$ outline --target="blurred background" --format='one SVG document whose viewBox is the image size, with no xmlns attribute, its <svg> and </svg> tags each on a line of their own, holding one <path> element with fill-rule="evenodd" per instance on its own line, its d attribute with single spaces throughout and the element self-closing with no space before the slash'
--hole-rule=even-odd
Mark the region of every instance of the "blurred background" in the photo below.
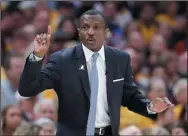
<svg viewBox="0 0 188 136">
<path fill-rule="evenodd" d="M 155 121 L 132 112 L 123 106 L 121 109 L 120 134 L 123 135 L 186 135 L 188 129 L 187 122 L 188 122 L 187 115 L 187 58 L 188 36 L 188 2 L 162 1 L 156 1 L 150 2 L 144 1 L 140 2 L 130 1 L 112 2 L 108 1 L 104 2 L 94 1 L 76 1 L 72 2 L 64 1 L 40 1 L 1 1 L 1 21 L 0 25 L 1 29 L 1 134 L 6 135 L 54 135 L 56 131 L 56 124 L 58 109 L 58 100 L 56 94 L 53 89 L 45 90 L 37 96 L 28 98 L 20 96 L 17 91 L 19 82 L 19 78 L 24 66 L 26 57 L 33 51 L 33 47 L 32 43 L 36 34 L 45 33 L 49 24 L 51 25 L 53 34 L 52 39 L 52 44 L 45 58 L 44 65 L 48 62 L 48 56 L 54 52 L 59 50 L 76 46 L 79 41 L 77 30 L 77 23 L 80 15 L 87 10 L 93 8 L 103 12 L 107 20 L 110 31 L 106 40 L 106 45 L 121 49 L 130 54 L 132 70 L 135 80 L 140 90 L 148 99 L 152 100 L 158 97 L 168 97 L 175 106 L 173 109 L 169 109 L 159 114 Z"/>
</svg>

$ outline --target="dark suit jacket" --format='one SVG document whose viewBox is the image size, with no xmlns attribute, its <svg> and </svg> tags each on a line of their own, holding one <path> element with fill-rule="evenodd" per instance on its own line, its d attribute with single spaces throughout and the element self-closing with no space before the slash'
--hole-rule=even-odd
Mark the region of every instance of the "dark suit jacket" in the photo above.
<svg viewBox="0 0 188 136">
<path fill-rule="evenodd" d="M 59 51 L 55 53 L 51 56 L 47 65 L 42 68 L 42 61 L 32 62 L 27 59 L 23 72 L 20 79 L 19 93 L 23 96 L 29 97 L 34 96 L 46 89 L 53 88 L 56 92 L 59 100 L 58 121 L 57 136 L 81 136 L 85 135 L 88 116 L 90 104 L 90 89 L 87 70 L 85 58 L 83 50 L 81 44 L 75 47 Z M 149 115 L 145 106 L 150 102 L 138 91 L 137 87 L 133 81 L 130 64 L 130 58 L 128 54 L 124 52 L 114 48 L 105 45 L 106 73 L 107 85 L 107 98 L 109 110 L 109 115 L 111 123 L 113 135 L 118 135 L 120 119 L 120 108 L 122 105 L 127 107 L 131 110 L 147 117 L 155 118 L 156 115 Z M 113 82 L 114 79 L 119 79 L 123 78 L 125 79 L 118 82 Z M 80 70 L 81 65 L 84 65 L 85 70 Z"/>
</svg>

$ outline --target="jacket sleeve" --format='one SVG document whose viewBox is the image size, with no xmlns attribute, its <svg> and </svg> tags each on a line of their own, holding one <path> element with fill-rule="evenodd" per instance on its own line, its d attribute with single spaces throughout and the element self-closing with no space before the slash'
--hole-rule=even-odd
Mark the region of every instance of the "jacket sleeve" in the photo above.
<svg viewBox="0 0 188 136">
<path fill-rule="evenodd" d="M 59 68 L 58 63 L 58 54 L 53 54 L 46 65 L 42 67 L 43 61 L 43 59 L 39 61 L 34 61 L 34 62 L 29 59 L 29 56 L 26 60 L 25 66 L 20 78 L 19 87 L 18 91 L 21 96 L 28 97 L 35 96 L 41 92 L 47 89 L 50 89 L 55 87 L 55 84 L 59 79 L 58 66 Z"/>
<path fill-rule="evenodd" d="M 122 105 L 127 107 L 130 110 L 134 112 L 149 118 L 156 119 L 157 114 L 149 114 L 148 110 L 147 109 L 147 104 L 151 103 L 150 102 L 150 100 L 149 100 L 139 91 L 137 86 L 134 82 L 131 68 L 130 63 L 130 57 L 127 53 L 126 59 L 127 57 L 126 63 L 127 61 L 126 71 L 125 69 L 124 84 L 124 88 L 123 92 Z"/>
</svg>

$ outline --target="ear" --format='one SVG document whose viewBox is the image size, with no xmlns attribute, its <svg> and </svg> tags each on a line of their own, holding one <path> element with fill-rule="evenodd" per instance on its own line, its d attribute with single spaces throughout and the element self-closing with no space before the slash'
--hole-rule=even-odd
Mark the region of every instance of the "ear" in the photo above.
<svg viewBox="0 0 188 136">
<path fill-rule="evenodd" d="M 106 28 L 105 32 L 105 36 L 106 38 L 109 32 L 110 32 L 109 28 Z"/>
<path fill-rule="evenodd" d="M 80 29 L 78 27 L 77 30 L 80 37 Z"/>
</svg>

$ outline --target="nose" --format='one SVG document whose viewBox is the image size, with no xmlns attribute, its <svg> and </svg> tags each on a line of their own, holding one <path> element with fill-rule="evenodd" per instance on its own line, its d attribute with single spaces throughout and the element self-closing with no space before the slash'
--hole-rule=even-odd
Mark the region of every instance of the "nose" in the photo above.
<svg viewBox="0 0 188 136">
<path fill-rule="evenodd" d="M 50 113 L 46 113 L 44 116 L 51 119 L 53 118 L 53 115 Z"/>
<path fill-rule="evenodd" d="M 95 32 L 94 32 L 93 28 L 90 28 L 88 31 L 88 35 L 94 35 Z"/>
</svg>

